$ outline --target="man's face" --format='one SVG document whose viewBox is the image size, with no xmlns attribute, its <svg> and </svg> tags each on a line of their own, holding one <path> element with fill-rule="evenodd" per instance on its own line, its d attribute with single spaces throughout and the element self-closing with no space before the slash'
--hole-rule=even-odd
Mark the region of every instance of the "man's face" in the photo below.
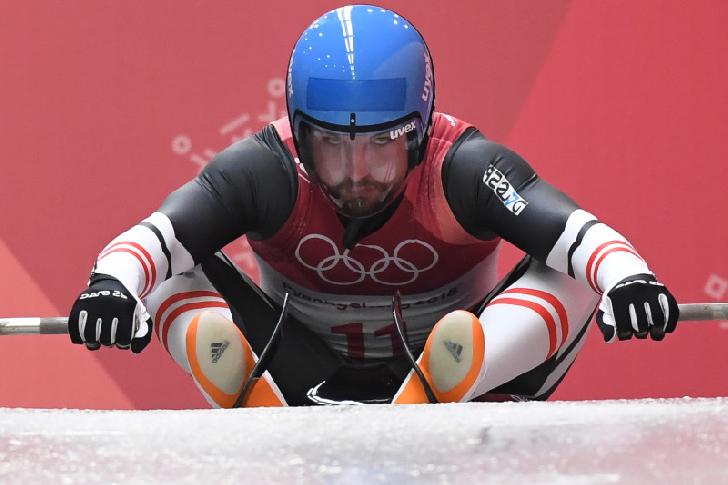
<svg viewBox="0 0 728 485">
<path fill-rule="evenodd" d="M 357 133 L 353 141 L 348 133 L 330 131 L 316 127 L 311 133 L 313 164 L 317 176 L 332 200 L 344 214 L 353 217 L 365 217 L 381 210 L 391 199 L 390 194 L 395 195 L 403 185 L 408 173 L 408 151 L 406 134 L 391 130 L 369 133 Z"/>
</svg>

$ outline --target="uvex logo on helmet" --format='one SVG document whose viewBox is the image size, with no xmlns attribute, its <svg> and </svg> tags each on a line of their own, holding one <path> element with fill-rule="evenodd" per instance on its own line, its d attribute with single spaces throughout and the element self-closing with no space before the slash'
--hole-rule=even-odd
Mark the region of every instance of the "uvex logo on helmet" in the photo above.
<svg viewBox="0 0 728 485">
<path fill-rule="evenodd" d="M 415 128 L 415 123 L 416 122 L 412 121 L 403 126 L 390 131 L 389 134 L 392 141 L 407 133 L 412 132 Z"/>
<path fill-rule="evenodd" d="M 430 94 L 432 90 L 433 78 L 433 74 L 430 56 L 427 50 L 424 51 L 425 72 L 425 76 L 423 88 L 422 99 L 424 101 L 428 101 Z"/>
</svg>

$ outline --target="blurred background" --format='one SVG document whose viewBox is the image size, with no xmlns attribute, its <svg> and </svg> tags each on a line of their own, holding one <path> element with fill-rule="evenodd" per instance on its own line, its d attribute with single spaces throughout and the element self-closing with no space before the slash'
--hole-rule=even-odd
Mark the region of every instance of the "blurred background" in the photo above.
<svg viewBox="0 0 728 485">
<path fill-rule="evenodd" d="M 334 1 L 278 2 L 142 0 L 10 1 L 0 2 L 0 316 L 63 316 L 84 286 L 97 252 L 112 238 L 156 209 L 169 192 L 191 178 L 221 149 L 285 113 L 284 81 L 289 53 L 300 32 L 317 16 L 342 4 Z M 437 87 L 436 108 L 475 124 L 490 138 L 508 145 L 527 159 L 541 175 L 628 237 L 681 302 L 728 300 L 728 228 L 725 222 L 728 148 L 728 1 L 472 1 L 379 1 L 409 19 L 424 34 L 433 55 Z M 92 353 L 60 336 L 5 336 L 0 338 L 0 406 L 142 409 L 207 407 L 190 380 L 154 340 L 141 356 L 107 349 Z M 728 323 L 685 324 L 663 342 L 637 341 L 605 345 L 596 328 L 553 400 L 728 395 Z M 244 240 L 227 248 L 238 264 L 255 274 L 257 270 Z M 500 268 L 503 274 L 519 257 L 517 250 L 507 249 Z"/>
</svg>

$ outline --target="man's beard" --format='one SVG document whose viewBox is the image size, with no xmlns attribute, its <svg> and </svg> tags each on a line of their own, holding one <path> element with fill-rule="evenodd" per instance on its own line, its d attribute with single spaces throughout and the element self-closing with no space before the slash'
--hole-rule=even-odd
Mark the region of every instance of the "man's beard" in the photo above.
<svg viewBox="0 0 728 485">
<path fill-rule="evenodd" d="M 330 196 L 343 212 L 353 217 L 363 217 L 371 215 L 383 209 L 390 193 L 393 188 L 393 184 L 389 183 L 382 183 L 369 179 L 355 182 L 350 179 L 348 179 L 332 188 L 328 189 Z"/>
</svg>

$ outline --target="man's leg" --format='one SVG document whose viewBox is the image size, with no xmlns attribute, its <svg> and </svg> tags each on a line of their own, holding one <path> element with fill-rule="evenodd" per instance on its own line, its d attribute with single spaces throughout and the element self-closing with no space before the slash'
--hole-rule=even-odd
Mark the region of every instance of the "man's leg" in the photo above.
<svg viewBox="0 0 728 485">
<path fill-rule="evenodd" d="M 307 396 L 309 390 L 317 386 L 338 370 L 344 363 L 342 358 L 338 355 L 318 336 L 289 314 L 282 326 L 282 331 L 272 358 L 267 368 L 283 394 L 288 404 L 293 406 L 314 404 Z M 276 323 L 281 312 L 281 306 L 269 298 L 253 281 L 222 254 L 222 252 L 210 257 L 202 263 L 202 268 L 207 278 L 229 304 L 233 319 L 247 339 L 256 355 L 260 355 L 270 340 Z"/>
<path fill-rule="evenodd" d="M 178 365 L 191 375 L 195 383 L 212 407 L 232 407 L 257 359 L 245 337 L 231 319 L 231 312 L 226 302 L 210 283 L 198 266 L 192 271 L 175 276 L 166 281 L 146 299 L 146 304 L 154 323 L 154 327 L 161 344 L 170 354 Z M 252 388 L 245 405 L 250 406 L 281 406 L 286 404 L 284 398 L 268 372 Z"/>
<path fill-rule="evenodd" d="M 574 360 L 584 341 L 588 324 L 598 301 L 598 296 L 589 288 L 531 258 L 525 258 L 486 299 L 484 308 L 476 314 L 463 311 L 453 312 L 444 316 L 433 328 L 419 361 L 439 400 L 446 402 L 465 402 L 488 393 L 499 394 L 515 394 L 531 399 L 545 399 L 554 390 Z M 395 398 L 395 403 L 427 403 L 421 385 L 414 375 L 410 374 Z"/>
</svg>

